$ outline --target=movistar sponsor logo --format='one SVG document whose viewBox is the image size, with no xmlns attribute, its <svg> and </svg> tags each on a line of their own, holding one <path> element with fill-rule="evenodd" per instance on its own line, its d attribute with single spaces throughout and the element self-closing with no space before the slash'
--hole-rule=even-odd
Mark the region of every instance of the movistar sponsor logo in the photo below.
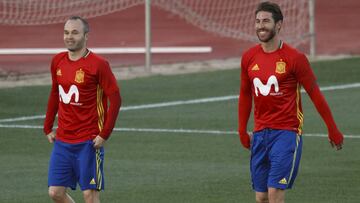
<svg viewBox="0 0 360 203">
<path fill-rule="evenodd" d="M 266 84 L 263 84 L 259 78 L 254 78 L 253 82 L 256 96 L 258 96 L 258 94 L 259 90 L 261 95 L 262 94 L 264 96 L 270 95 L 269 94 L 272 86 L 274 86 L 274 89 L 277 94 L 279 91 L 279 87 L 277 79 L 274 75 L 271 75 L 268 79 Z"/>
<path fill-rule="evenodd" d="M 79 91 L 76 85 L 71 85 L 68 92 L 66 93 L 61 85 L 59 85 L 59 97 L 60 101 L 66 104 L 70 104 L 71 98 L 72 100 L 73 94 L 75 97 L 75 103 L 76 105 L 79 100 Z"/>
</svg>

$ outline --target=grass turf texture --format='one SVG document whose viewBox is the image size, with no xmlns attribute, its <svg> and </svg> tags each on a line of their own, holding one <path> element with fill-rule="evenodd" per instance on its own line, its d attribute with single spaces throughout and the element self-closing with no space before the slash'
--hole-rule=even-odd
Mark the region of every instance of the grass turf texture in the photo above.
<svg viewBox="0 0 360 203">
<path fill-rule="evenodd" d="M 102 202 L 254 202 L 254 195 L 251 189 L 249 174 L 249 152 L 241 148 L 237 135 L 226 135 L 138 132 L 114 132 L 106 146 L 105 163 L 105 191 L 101 193 Z M 360 138 L 347 138 L 343 151 L 337 152 L 330 148 L 326 138 L 318 137 L 304 137 L 303 154 L 299 173 L 293 189 L 288 191 L 286 195 L 287 202 L 304 202 L 308 203 L 331 202 L 359 202 L 360 158 Z M 41 129 L 0 128 L 0 169 L 2 188 L 0 202 L 50 202 L 47 193 L 47 169 L 51 146 L 43 136 Z M 232 95 L 237 95 L 239 88 L 239 69 L 172 76 L 158 76 L 122 81 L 120 83 L 124 106 Z M 120 113 L 116 127 L 139 128 L 197 129 L 234 131 L 237 127 L 237 99 L 227 101 L 138 110 L 124 111 Z M 0 119 L 44 114 L 49 90 L 48 86 L 0 89 Z M 349 89 L 324 92 L 340 129 L 346 134 L 359 135 L 360 106 L 358 104 L 360 97 L 360 88 Z M 360 82 L 360 58 L 342 60 L 318 62 L 312 64 L 320 86 L 328 86 Z M 326 133 L 325 126 L 306 94 L 302 94 L 305 118 L 304 133 Z M 42 120 L 32 120 L 5 124 L 42 125 Z M 81 202 L 82 196 L 79 190 L 70 192 L 76 201 Z"/>
</svg>

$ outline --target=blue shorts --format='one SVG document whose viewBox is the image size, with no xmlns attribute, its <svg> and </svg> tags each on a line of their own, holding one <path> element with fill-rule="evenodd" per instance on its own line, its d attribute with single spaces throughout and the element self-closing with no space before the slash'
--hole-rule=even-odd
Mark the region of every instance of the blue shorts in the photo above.
<svg viewBox="0 0 360 203">
<path fill-rule="evenodd" d="M 104 188 L 103 168 L 104 152 L 103 148 L 96 150 L 93 146 L 93 141 L 88 141 L 76 144 L 70 144 L 58 141 L 55 141 L 52 153 L 50 158 L 48 178 L 48 186 L 60 186 L 69 187 L 75 191 L 77 183 L 79 183 L 81 190 L 93 189 L 96 190 L 103 190 Z"/>
<path fill-rule="evenodd" d="M 281 189 L 288 189 L 292 187 L 298 171 L 302 149 L 302 136 L 296 134 L 296 132 L 285 130 L 264 129 L 253 133 L 251 149 L 251 160 L 250 165 L 252 184 L 254 190 L 258 192 L 267 192 L 269 187 Z"/>
</svg>

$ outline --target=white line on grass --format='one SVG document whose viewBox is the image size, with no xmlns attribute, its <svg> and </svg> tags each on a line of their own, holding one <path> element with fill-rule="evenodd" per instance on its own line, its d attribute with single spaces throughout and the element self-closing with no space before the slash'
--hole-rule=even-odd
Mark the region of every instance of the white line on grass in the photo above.
<svg viewBox="0 0 360 203">
<path fill-rule="evenodd" d="M 239 98 L 238 97 L 237 95 L 229 95 L 231 96 L 214 97 L 198 99 L 190 100 L 181 100 L 177 101 L 169 102 L 158 103 L 141 105 L 124 107 L 121 108 L 121 111 L 133 110 L 142 109 L 158 108 L 163 107 L 175 106 L 182 105 L 193 104 L 208 103 L 212 102 L 225 101 L 235 99 Z"/>
<path fill-rule="evenodd" d="M 4 119 L 0 119 L 0 123 L 5 123 L 9 122 L 22 121 L 32 120 L 43 119 L 45 118 L 45 115 L 37 115 L 33 116 L 28 116 L 20 117 L 12 118 Z"/>
<path fill-rule="evenodd" d="M 114 131 L 125 132 L 135 132 L 156 133 L 164 133 L 185 134 L 204 134 L 223 135 L 238 135 L 237 131 L 233 131 L 213 130 L 209 130 L 187 129 L 169 129 L 149 128 L 114 128 Z M 14 125 L 0 124 L 0 128 L 22 129 L 42 129 L 43 127 L 44 126 L 36 125 Z M 327 139 L 328 134 L 314 133 L 307 133 L 302 136 L 311 137 L 326 137 Z M 344 135 L 345 138 L 351 138 L 360 139 L 360 135 Z"/>
<path fill-rule="evenodd" d="M 121 107 L 121 111 L 123 111 L 145 109 L 157 108 L 174 106 L 192 104 L 196 104 L 214 102 L 231 100 L 239 98 L 238 97 L 238 95 L 228 95 L 230 96 L 214 97 L 197 99 L 189 100 L 183 100 L 168 102 L 139 105 L 125 107 Z M 32 116 L 28 116 L 12 118 L 4 119 L 0 119 L 0 123 L 3 123 L 21 121 L 32 120 L 41 119 L 45 118 L 45 115 L 36 115 Z M 339 85 L 335 86 L 321 87 L 320 89 L 323 91 L 328 91 L 345 89 L 356 88 L 360 87 L 360 83 L 353 83 L 351 84 Z M 301 92 L 305 92 L 303 89 Z"/>
</svg>

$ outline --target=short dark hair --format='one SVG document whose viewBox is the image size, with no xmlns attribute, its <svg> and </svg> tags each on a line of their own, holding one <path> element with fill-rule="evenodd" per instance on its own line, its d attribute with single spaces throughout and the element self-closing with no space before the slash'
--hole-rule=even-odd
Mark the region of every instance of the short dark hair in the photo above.
<svg viewBox="0 0 360 203">
<path fill-rule="evenodd" d="M 279 20 L 283 21 L 283 15 L 281 10 L 278 4 L 267 1 L 259 4 L 255 12 L 255 16 L 256 16 L 258 12 L 263 11 L 272 13 L 272 16 L 276 24 Z"/>
<path fill-rule="evenodd" d="M 85 19 L 79 16 L 72 16 L 67 19 L 69 20 L 80 20 L 82 23 L 84 27 L 84 32 L 85 34 L 89 32 L 90 31 L 89 24 Z"/>
</svg>

